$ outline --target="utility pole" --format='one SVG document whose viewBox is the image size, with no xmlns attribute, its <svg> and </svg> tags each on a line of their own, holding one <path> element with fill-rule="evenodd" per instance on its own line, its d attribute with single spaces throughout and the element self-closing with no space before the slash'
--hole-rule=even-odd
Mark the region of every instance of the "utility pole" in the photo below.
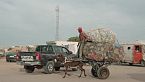
<svg viewBox="0 0 145 82">
<path fill-rule="evenodd" d="M 59 39 L 59 6 L 57 6 L 56 9 L 56 33 L 55 40 L 58 41 Z"/>
</svg>

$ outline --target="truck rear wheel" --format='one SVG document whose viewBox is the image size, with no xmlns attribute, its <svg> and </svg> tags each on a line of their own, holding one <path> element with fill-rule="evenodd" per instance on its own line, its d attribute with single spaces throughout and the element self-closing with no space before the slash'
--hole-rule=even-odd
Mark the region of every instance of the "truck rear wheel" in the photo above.
<svg viewBox="0 0 145 82">
<path fill-rule="evenodd" d="M 25 71 L 26 73 L 30 73 L 34 72 L 34 69 L 36 69 L 32 66 L 24 66 Z"/>
<path fill-rule="evenodd" d="M 107 79 L 109 77 L 110 73 L 108 68 L 106 67 L 100 67 L 97 72 L 98 78 L 101 79 Z"/>
<path fill-rule="evenodd" d="M 53 73 L 54 69 L 54 62 L 52 61 L 48 61 L 46 65 L 45 67 L 44 65 L 44 73 L 49 74 Z"/>
</svg>

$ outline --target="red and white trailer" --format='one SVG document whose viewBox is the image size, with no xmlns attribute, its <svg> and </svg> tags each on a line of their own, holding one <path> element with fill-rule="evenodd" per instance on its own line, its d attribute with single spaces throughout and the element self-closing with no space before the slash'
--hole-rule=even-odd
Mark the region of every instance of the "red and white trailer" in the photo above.
<svg viewBox="0 0 145 82">
<path fill-rule="evenodd" d="M 135 64 L 142 64 L 140 65 L 145 66 L 145 44 L 137 43 L 133 43 L 135 44 L 122 44 L 124 55 L 122 62 L 125 63 L 129 63 L 130 65 Z"/>
</svg>

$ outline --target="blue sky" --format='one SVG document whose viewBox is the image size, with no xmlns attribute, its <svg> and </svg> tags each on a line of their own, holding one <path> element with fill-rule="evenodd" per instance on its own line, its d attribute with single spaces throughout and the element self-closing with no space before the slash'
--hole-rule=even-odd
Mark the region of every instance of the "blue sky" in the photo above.
<svg viewBox="0 0 145 82">
<path fill-rule="evenodd" d="M 105 28 L 109 28 L 116 33 L 118 41 L 130 41 L 141 40 L 145 40 L 144 34 L 145 34 L 145 5 L 145 0 L 0 0 L 0 47 L 7 47 L 17 45 L 38 44 L 43 44 L 47 41 L 51 40 L 55 40 L 56 17 L 56 13 L 55 9 L 57 5 L 59 5 L 60 11 L 60 25 L 59 36 L 60 40 L 67 40 L 69 37 L 78 35 L 77 31 L 77 27 L 82 26 L 86 32 L 90 29 L 101 27 Z"/>
</svg>

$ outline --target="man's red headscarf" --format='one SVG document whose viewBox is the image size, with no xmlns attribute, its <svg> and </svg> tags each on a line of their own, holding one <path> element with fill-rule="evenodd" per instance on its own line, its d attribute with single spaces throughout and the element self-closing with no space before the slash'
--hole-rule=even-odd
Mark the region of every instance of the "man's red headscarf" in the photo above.
<svg viewBox="0 0 145 82">
<path fill-rule="evenodd" d="M 83 32 L 82 27 L 78 27 L 79 37 L 80 41 L 86 41 L 88 36 L 87 36 L 85 32 Z"/>
<path fill-rule="evenodd" d="M 79 27 L 78 30 L 79 33 L 83 32 L 82 31 L 82 27 Z"/>
</svg>

